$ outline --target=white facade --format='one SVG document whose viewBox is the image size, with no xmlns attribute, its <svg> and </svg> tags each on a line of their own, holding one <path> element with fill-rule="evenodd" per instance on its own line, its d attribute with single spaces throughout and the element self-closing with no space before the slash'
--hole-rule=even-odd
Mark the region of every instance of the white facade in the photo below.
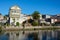
<svg viewBox="0 0 60 40">
<path fill-rule="evenodd" d="M 20 22 L 20 18 L 21 10 L 18 6 L 12 6 L 10 9 L 9 14 L 10 20 L 10 24 L 14 23 L 16 26 L 16 22 Z"/>
<path fill-rule="evenodd" d="M 57 21 L 57 19 L 51 19 L 51 23 L 53 23 Z"/>
<path fill-rule="evenodd" d="M 24 21 L 28 19 L 27 16 L 28 15 L 20 14 L 20 24 Z"/>
<path fill-rule="evenodd" d="M 40 19 L 42 19 L 42 14 L 40 14 Z"/>
<path fill-rule="evenodd" d="M 4 18 L 1 14 L 0 17 L 0 22 L 2 22 Z"/>
<path fill-rule="evenodd" d="M 3 20 L 4 18 L 1 14 L 0 16 L 0 20 Z"/>
<path fill-rule="evenodd" d="M 27 15 L 23 14 L 21 14 L 21 10 L 18 6 L 14 6 L 10 8 L 9 16 L 10 18 L 10 24 L 14 23 L 16 26 L 16 22 L 19 22 L 21 25 L 23 21 L 27 20 Z"/>
<path fill-rule="evenodd" d="M 50 18 L 50 15 L 46 15 L 46 18 Z"/>
</svg>

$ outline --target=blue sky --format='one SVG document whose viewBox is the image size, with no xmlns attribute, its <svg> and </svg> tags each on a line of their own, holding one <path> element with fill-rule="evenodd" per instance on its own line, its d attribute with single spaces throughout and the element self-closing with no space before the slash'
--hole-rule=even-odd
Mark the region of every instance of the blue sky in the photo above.
<svg viewBox="0 0 60 40">
<path fill-rule="evenodd" d="M 2 15 L 8 14 L 9 12 L 9 8 L 14 5 L 18 5 L 22 10 L 22 13 L 25 14 L 31 14 L 35 11 L 38 11 L 42 14 L 47 14 L 51 15 L 60 14 L 60 0 L 0 0 L 0 13 L 2 13 Z"/>
</svg>

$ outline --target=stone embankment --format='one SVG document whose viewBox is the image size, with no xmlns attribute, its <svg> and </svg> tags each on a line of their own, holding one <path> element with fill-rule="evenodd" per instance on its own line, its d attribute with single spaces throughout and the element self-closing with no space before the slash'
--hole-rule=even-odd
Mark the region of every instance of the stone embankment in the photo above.
<svg viewBox="0 0 60 40">
<path fill-rule="evenodd" d="M 10 26 L 2 29 L 5 30 L 13 30 L 11 31 L 16 30 L 51 30 L 60 29 L 60 26 L 30 26 L 22 27 L 24 26 L 19 26 L 13 27 L 15 26 Z"/>
</svg>

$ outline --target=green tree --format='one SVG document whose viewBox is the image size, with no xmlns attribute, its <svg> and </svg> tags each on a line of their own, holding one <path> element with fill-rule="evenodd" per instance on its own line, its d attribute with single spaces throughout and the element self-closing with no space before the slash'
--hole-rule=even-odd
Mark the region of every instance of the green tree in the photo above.
<svg viewBox="0 0 60 40">
<path fill-rule="evenodd" d="M 36 20 L 40 19 L 40 13 L 37 11 L 35 11 L 32 15 L 33 19 Z"/>
<path fill-rule="evenodd" d="M 38 26 L 38 22 L 34 22 L 36 21 L 32 22 L 32 26 Z"/>
<path fill-rule="evenodd" d="M 7 17 L 10 17 L 8 15 L 4 15 L 4 19 L 8 20 L 7 19 Z"/>
<path fill-rule="evenodd" d="M 19 26 L 19 22 L 16 22 L 16 26 Z"/>
<path fill-rule="evenodd" d="M 38 21 L 40 18 L 40 13 L 38 11 L 34 11 L 34 14 L 33 12 L 32 17 L 35 22 L 33 22 L 33 25 L 37 24 L 35 25 L 38 26 L 39 22 Z"/>
</svg>

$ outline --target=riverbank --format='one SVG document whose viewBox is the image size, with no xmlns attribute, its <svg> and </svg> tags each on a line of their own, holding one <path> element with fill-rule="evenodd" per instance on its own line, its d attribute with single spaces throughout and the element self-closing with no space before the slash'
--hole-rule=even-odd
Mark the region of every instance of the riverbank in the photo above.
<svg viewBox="0 0 60 40">
<path fill-rule="evenodd" d="M 60 26 L 37 26 L 31 27 L 33 26 L 25 27 L 14 27 L 10 26 L 12 27 L 7 27 L 2 29 L 2 30 L 7 31 L 13 31 L 24 30 L 22 31 L 28 30 L 32 30 L 30 31 L 35 30 L 60 30 Z"/>
</svg>

